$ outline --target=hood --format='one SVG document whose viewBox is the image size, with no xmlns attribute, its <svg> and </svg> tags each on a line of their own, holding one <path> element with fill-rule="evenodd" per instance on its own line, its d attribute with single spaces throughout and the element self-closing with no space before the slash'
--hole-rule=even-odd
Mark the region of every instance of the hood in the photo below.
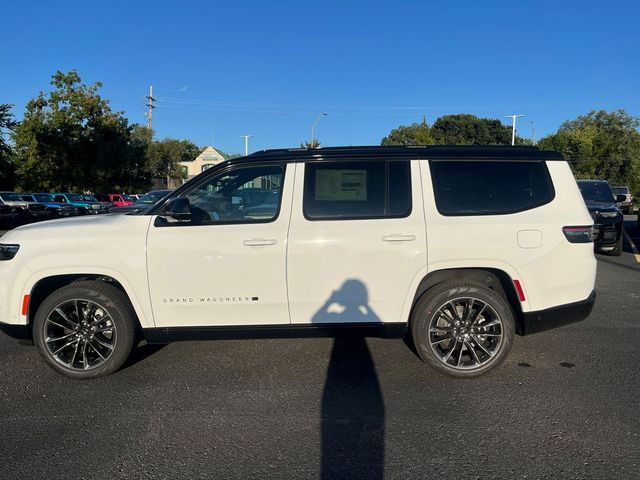
<svg viewBox="0 0 640 480">
<path fill-rule="evenodd" d="M 151 217 L 147 217 L 147 221 L 130 222 L 130 217 L 121 215 L 105 214 L 104 215 L 72 217 L 45 221 L 26 225 L 16 228 L 8 232 L 2 237 L 2 241 L 19 241 L 23 239 L 44 239 L 53 240 L 68 237 L 98 237 L 104 239 L 113 236 L 115 231 L 129 228 L 136 229 L 138 224 L 145 231 Z"/>
</svg>

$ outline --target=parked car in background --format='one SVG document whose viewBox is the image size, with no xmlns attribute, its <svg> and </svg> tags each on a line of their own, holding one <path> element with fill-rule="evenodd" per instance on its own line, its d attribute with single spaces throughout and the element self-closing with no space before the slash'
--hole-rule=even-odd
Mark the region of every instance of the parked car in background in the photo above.
<svg viewBox="0 0 640 480">
<path fill-rule="evenodd" d="M 77 208 L 79 214 L 82 215 L 105 213 L 104 212 L 99 201 L 89 201 L 83 199 L 82 195 L 73 193 L 52 193 L 54 201 L 71 205 Z"/>
<path fill-rule="evenodd" d="M 615 186 L 611 188 L 613 194 L 616 198 L 618 206 L 623 213 L 628 215 L 633 213 L 633 202 L 634 198 L 629 188 L 630 187 L 626 187 Z"/>
<path fill-rule="evenodd" d="M 616 200 L 608 183 L 603 180 L 578 180 L 578 185 L 588 210 L 594 222 L 594 241 L 595 249 L 604 251 L 613 256 L 620 256 L 622 252 L 623 236 L 622 232 L 623 224 L 623 215 L 616 204 Z"/>
<path fill-rule="evenodd" d="M 51 213 L 51 217 L 54 218 L 66 217 L 78 215 L 77 209 L 71 205 L 59 202 L 55 202 L 52 195 L 47 193 L 33 193 L 29 194 L 20 194 L 21 198 L 26 201 L 37 202 L 44 204 L 47 210 Z"/>
<path fill-rule="evenodd" d="M 130 205 L 121 207 L 112 207 L 108 212 L 111 213 L 134 214 L 144 212 L 150 208 L 169 194 L 174 190 L 164 189 L 162 190 L 157 190 L 151 191 L 143 195 L 141 195 L 138 201 Z"/>
<path fill-rule="evenodd" d="M 18 223 L 28 223 L 50 219 L 52 214 L 48 211 L 43 203 L 22 199 L 19 193 L 13 192 L 0 192 L 0 203 L 13 207 L 15 207 L 18 214 Z"/>
<path fill-rule="evenodd" d="M 109 209 L 114 205 L 111 202 L 98 200 L 95 195 L 87 194 L 82 194 L 81 196 L 81 200 L 93 203 L 99 203 L 100 205 L 99 213 L 108 213 Z"/>
<path fill-rule="evenodd" d="M 121 207 L 131 205 L 136 202 L 131 200 L 127 200 L 120 194 L 109 193 L 111 194 L 95 194 L 95 198 L 100 201 L 105 202 L 109 202 L 116 206 Z"/>
<path fill-rule="evenodd" d="M 0 230 L 8 230 L 13 228 L 18 225 L 19 214 L 16 208 L 11 206 L 0 203 Z"/>
</svg>

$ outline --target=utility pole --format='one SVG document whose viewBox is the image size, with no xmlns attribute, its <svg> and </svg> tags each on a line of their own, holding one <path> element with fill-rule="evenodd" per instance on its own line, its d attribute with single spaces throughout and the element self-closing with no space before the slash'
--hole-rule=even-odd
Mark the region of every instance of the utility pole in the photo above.
<svg viewBox="0 0 640 480">
<path fill-rule="evenodd" d="M 240 136 L 240 137 L 245 139 L 245 156 L 249 155 L 248 154 L 248 147 L 249 139 L 250 137 L 251 139 L 252 135 L 242 135 L 244 136 Z"/>
<path fill-rule="evenodd" d="M 535 122 L 531 121 L 532 134 L 533 142 L 533 146 L 536 146 L 536 141 L 535 128 L 534 123 Z"/>
<path fill-rule="evenodd" d="M 157 108 L 152 103 L 156 100 L 153 96 L 153 87 L 154 86 L 150 85 L 149 94 L 146 98 L 148 99 L 148 103 L 145 105 L 150 108 L 149 109 L 147 115 L 148 122 L 148 126 L 149 130 L 152 130 L 152 125 L 153 109 Z"/>
<path fill-rule="evenodd" d="M 504 117 L 511 118 L 512 118 L 512 140 L 511 145 L 514 146 L 515 144 L 516 121 L 516 118 L 522 117 L 526 116 L 522 114 L 515 114 L 513 115 L 507 115 Z"/>
<path fill-rule="evenodd" d="M 315 130 L 318 123 L 323 116 L 327 116 L 327 113 L 323 112 L 319 113 L 315 120 L 312 124 L 311 129 L 311 140 L 310 144 L 311 148 L 314 148 L 315 142 Z"/>
</svg>

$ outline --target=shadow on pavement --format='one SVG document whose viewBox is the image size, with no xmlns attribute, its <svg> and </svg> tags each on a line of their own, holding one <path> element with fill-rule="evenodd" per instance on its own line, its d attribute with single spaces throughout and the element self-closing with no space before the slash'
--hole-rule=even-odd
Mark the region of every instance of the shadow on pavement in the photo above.
<svg viewBox="0 0 640 480">
<path fill-rule="evenodd" d="M 322 399 L 321 417 L 322 440 L 321 479 L 332 479 L 353 478 L 382 479 L 384 474 L 385 436 L 385 412 L 384 403 L 374 364 L 364 337 L 335 338 Z"/>
</svg>

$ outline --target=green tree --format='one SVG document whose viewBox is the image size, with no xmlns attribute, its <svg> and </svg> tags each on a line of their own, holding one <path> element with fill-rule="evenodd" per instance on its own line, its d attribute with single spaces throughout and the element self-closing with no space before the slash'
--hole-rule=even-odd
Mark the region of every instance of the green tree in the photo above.
<svg viewBox="0 0 640 480">
<path fill-rule="evenodd" d="M 455 114 L 439 117 L 430 127 L 424 118 L 421 123 L 415 123 L 407 126 L 403 125 L 391 131 L 389 135 L 382 139 L 382 145 L 428 145 L 432 144 L 447 145 L 511 145 L 511 127 L 502 124 L 498 119 L 480 118 L 470 114 Z M 516 144 L 530 144 L 531 142 L 516 136 Z"/>
<path fill-rule="evenodd" d="M 564 122 L 557 132 L 541 139 L 539 143 L 540 148 L 560 151 L 569 162 L 576 177 L 606 179 L 612 184 L 627 185 L 636 190 L 640 189 L 640 131 L 640 118 L 633 117 L 623 110 L 619 110 L 608 112 L 604 110 L 595 110 L 574 119 Z"/>
<path fill-rule="evenodd" d="M 28 102 L 23 120 L 13 131 L 16 155 L 18 182 L 21 188 L 27 190 L 124 190 L 130 187 L 134 178 L 135 165 L 145 163 L 140 149 L 132 151 L 130 147 L 131 128 L 121 112 L 112 112 L 108 101 L 100 97 L 98 91 L 102 85 L 99 81 L 91 85 L 83 85 L 77 71 L 66 73 L 58 71 L 52 77 L 52 90 L 47 94 L 40 92 L 38 96 Z"/>
<path fill-rule="evenodd" d="M 431 132 L 436 144 L 477 145 L 510 145 L 512 134 L 511 127 L 506 126 L 499 119 L 481 118 L 471 114 L 456 114 L 442 116 L 436 120 L 431 128 Z"/>
<path fill-rule="evenodd" d="M 317 139 L 313 139 L 310 143 L 310 141 L 305 141 L 300 144 L 300 147 L 309 149 L 314 148 L 318 148 L 322 145 L 321 144 Z"/>
<path fill-rule="evenodd" d="M 13 149 L 5 137 L 6 133 L 14 129 L 16 125 L 11 111 L 12 105 L 6 104 L 0 104 L 0 190 L 9 190 L 13 189 L 15 180 L 15 166 L 13 162 Z"/>
<path fill-rule="evenodd" d="M 183 177 L 179 162 L 186 161 L 192 161 L 198 156 L 201 151 L 200 147 L 188 140 L 180 140 L 169 138 L 151 143 L 149 147 L 147 165 L 148 170 L 153 177 L 168 178 L 181 178 Z"/>
<path fill-rule="evenodd" d="M 387 136 L 382 139 L 381 144 L 386 146 L 397 145 L 427 145 L 434 144 L 435 142 L 431 134 L 431 130 L 424 117 L 421 123 L 414 123 L 408 126 L 402 125 L 392 130 Z"/>
</svg>

